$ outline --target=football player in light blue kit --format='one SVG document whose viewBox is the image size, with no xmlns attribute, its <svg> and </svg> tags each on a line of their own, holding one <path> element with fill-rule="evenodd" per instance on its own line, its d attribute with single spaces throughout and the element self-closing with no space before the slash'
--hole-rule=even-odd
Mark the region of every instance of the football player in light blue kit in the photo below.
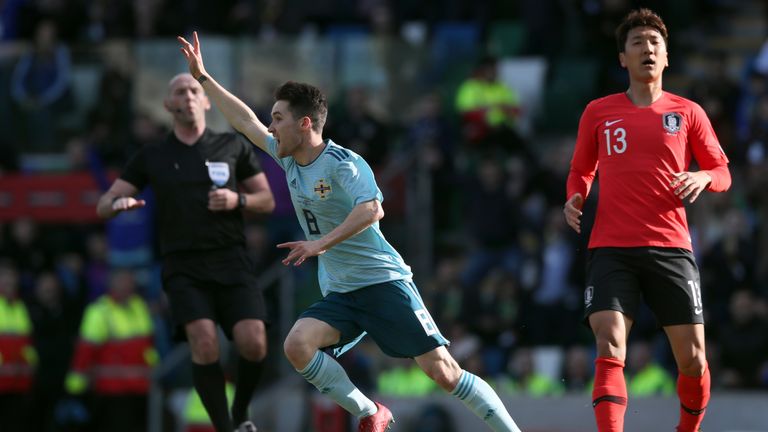
<svg viewBox="0 0 768 432">
<path fill-rule="evenodd" d="M 369 399 L 358 390 L 338 363 L 321 349 L 334 347 L 337 357 L 367 333 L 385 353 L 393 357 L 414 358 L 422 370 L 442 388 L 458 398 L 494 431 L 519 431 L 500 399 L 484 380 L 460 368 L 445 347 L 448 343 L 434 324 L 412 280 L 412 273 L 399 254 L 386 240 L 379 229 L 379 221 L 384 215 L 381 205 L 383 198 L 368 164 L 359 155 L 321 137 L 327 111 L 327 99 L 315 86 L 287 81 L 276 91 L 271 124 L 267 128 L 246 105 L 212 79 L 203 66 L 198 37 L 195 32 L 192 45 L 180 36 L 181 50 L 189 62 L 189 69 L 233 127 L 274 158 L 285 171 L 293 204 L 307 240 L 277 245 L 290 250 L 283 264 L 301 265 L 307 258 L 318 256 L 319 267 L 318 276 L 323 298 L 302 314 L 285 340 L 284 348 L 287 358 L 302 376 L 345 409 L 360 419 L 359 431 L 382 432 L 394 422 L 391 412 L 382 405 Z"/>
</svg>

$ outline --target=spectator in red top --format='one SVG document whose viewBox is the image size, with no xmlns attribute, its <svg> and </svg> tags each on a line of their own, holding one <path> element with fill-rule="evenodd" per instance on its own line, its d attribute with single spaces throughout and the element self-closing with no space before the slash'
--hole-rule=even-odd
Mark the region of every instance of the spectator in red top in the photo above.
<svg viewBox="0 0 768 432">
<path fill-rule="evenodd" d="M 667 30 L 660 17 L 647 8 L 629 12 L 616 31 L 620 64 L 628 71 L 630 84 L 628 91 L 591 101 L 582 115 L 567 185 L 567 201 L 564 208 L 566 222 L 579 233 L 581 209 L 599 166 L 601 183 L 596 217 L 589 244 L 590 255 L 585 293 L 585 318 L 595 335 L 597 351 L 593 405 L 599 432 L 622 431 L 627 395 L 623 372 L 627 337 L 637 313 L 641 298 L 645 300 L 669 338 L 679 371 L 677 390 L 681 405 L 678 432 L 698 432 L 709 399 L 710 377 L 706 361 L 703 310 L 698 269 L 693 254 L 683 201 L 694 202 L 704 190 L 719 192 L 727 190 L 731 181 L 726 158 L 704 110 L 694 102 L 662 90 L 662 73 L 668 65 Z M 700 171 L 689 171 L 692 157 L 698 164 Z"/>
</svg>

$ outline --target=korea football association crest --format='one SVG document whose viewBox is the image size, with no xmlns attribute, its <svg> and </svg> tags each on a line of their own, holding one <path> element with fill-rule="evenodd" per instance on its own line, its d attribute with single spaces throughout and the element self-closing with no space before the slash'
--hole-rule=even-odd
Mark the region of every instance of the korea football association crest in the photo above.
<svg viewBox="0 0 768 432">
<path fill-rule="evenodd" d="M 590 285 L 591 286 L 587 286 L 584 292 L 584 303 L 586 307 L 592 306 L 591 305 L 594 294 L 594 287 Z"/>
<path fill-rule="evenodd" d="M 315 183 L 313 189 L 315 194 L 322 200 L 324 200 L 328 198 L 332 192 L 332 188 L 329 182 L 321 178 Z"/>
<path fill-rule="evenodd" d="M 664 113 L 662 117 L 663 125 L 664 129 L 670 134 L 676 134 L 680 131 L 682 124 L 682 117 L 679 113 L 673 112 Z"/>
</svg>

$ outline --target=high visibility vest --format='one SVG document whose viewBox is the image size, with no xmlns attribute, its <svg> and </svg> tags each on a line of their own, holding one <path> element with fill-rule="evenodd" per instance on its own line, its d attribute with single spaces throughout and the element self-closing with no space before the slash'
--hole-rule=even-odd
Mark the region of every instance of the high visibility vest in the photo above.
<svg viewBox="0 0 768 432">
<path fill-rule="evenodd" d="M 674 395 L 676 387 L 675 380 L 667 370 L 657 364 L 651 363 L 632 376 L 627 379 L 627 389 L 630 396 L 646 397 L 657 395 Z"/>
<path fill-rule="evenodd" d="M 31 334 L 32 328 L 27 309 L 22 301 L 15 299 L 11 300 L 0 296 L 0 393 L 22 393 L 31 390 L 34 368 L 37 363 L 37 355 L 32 343 Z"/>
<path fill-rule="evenodd" d="M 184 409 L 185 432 L 216 432 L 212 424 L 209 416 L 197 392 L 193 389 L 190 389 Z M 226 383 L 226 394 L 229 407 L 234 397 L 234 386 L 230 383 Z"/>
<path fill-rule="evenodd" d="M 519 102 L 517 94 L 510 88 L 501 82 L 488 82 L 476 79 L 470 79 L 461 84 L 457 92 L 456 105 L 457 110 L 461 113 L 469 112 L 483 109 L 486 110 L 485 115 L 485 121 L 489 126 L 494 127 L 506 124 L 510 126 L 514 126 L 514 119 L 510 119 L 501 107 L 506 106 L 518 106 Z"/>
<path fill-rule="evenodd" d="M 67 377 L 65 385 L 68 392 L 75 394 L 83 393 L 89 386 L 95 394 L 143 394 L 149 390 L 151 368 L 158 362 L 158 356 L 153 344 L 153 325 L 146 302 L 139 295 L 134 295 L 122 303 L 117 303 L 108 295 L 104 295 L 86 308 L 80 330 L 80 335 L 71 370 Z"/>
<path fill-rule="evenodd" d="M 536 398 L 550 396 L 558 396 L 563 394 L 565 390 L 561 383 L 552 379 L 545 375 L 537 373 L 533 373 L 521 381 L 505 377 L 500 379 L 497 383 L 497 387 L 505 393 L 512 394 L 524 394 Z"/>
<path fill-rule="evenodd" d="M 382 372 L 379 376 L 377 382 L 379 394 L 387 396 L 406 397 L 414 397 L 425 396 L 437 392 L 438 388 L 436 383 L 431 379 L 417 366 L 410 366 L 408 367 L 396 367 Z"/>
</svg>

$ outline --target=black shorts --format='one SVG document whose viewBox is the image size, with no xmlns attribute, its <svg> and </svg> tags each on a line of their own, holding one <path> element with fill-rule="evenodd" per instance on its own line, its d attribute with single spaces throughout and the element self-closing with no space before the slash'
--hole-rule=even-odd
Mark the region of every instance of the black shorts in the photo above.
<svg viewBox="0 0 768 432">
<path fill-rule="evenodd" d="M 257 319 L 267 322 L 266 308 L 261 290 L 257 285 L 254 265 L 243 248 L 229 249 L 180 254 L 165 257 L 163 271 L 163 287 L 169 301 L 173 322 L 175 326 L 175 339 L 182 340 L 186 337 L 184 326 L 191 321 L 207 318 L 218 323 L 228 338 L 232 339 L 232 332 L 235 324 L 244 319 Z"/>
<path fill-rule="evenodd" d="M 584 320 L 588 326 L 588 316 L 596 311 L 613 310 L 621 312 L 634 320 L 637 314 L 641 299 L 645 301 L 661 326 L 688 324 L 704 324 L 699 272 L 693 254 L 688 250 L 680 248 L 648 247 L 624 248 L 604 247 L 590 250 L 587 272 L 587 284 L 584 294 L 585 309 Z"/>
</svg>

